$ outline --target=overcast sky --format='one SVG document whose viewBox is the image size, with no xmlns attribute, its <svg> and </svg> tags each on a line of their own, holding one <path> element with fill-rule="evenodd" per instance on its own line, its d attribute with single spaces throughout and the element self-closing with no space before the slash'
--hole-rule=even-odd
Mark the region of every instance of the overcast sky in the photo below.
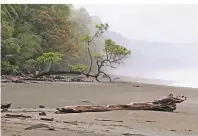
<svg viewBox="0 0 198 136">
<path fill-rule="evenodd" d="M 96 15 L 101 18 L 103 22 L 108 22 L 110 26 L 110 29 L 123 35 L 131 39 L 135 39 L 152 41 L 175 42 L 198 42 L 198 5 L 171 5 L 165 4 L 161 5 L 155 4 L 143 4 L 145 5 L 139 4 L 110 4 L 90 4 L 88 5 L 76 5 L 76 7 L 82 6 L 86 8 L 90 15 Z"/>
</svg>

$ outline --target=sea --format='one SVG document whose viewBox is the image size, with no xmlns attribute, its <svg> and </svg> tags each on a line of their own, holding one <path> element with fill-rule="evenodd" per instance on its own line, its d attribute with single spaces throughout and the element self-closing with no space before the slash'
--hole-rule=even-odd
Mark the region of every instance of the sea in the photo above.
<svg viewBox="0 0 198 136">
<path fill-rule="evenodd" d="M 161 74 L 158 74 L 158 78 L 160 79 L 172 81 L 174 83 L 169 84 L 169 86 L 183 87 L 198 88 L 198 69 L 177 69 L 179 70 L 165 71 L 161 72 Z"/>
<path fill-rule="evenodd" d="M 168 70 L 149 71 L 147 72 L 139 72 L 133 73 L 135 72 L 130 72 L 130 70 L 123 68 L 124 69 L 120 69 L 113 71 L 114 75 L 116 75 L 120 76 L 129 81 L 130 80 L 133 82 L 139 82 L 151 84 L 155 84 L 162 85 L 179 87 L 196 88 L 198 88 L 198 69 L 186 69 Z M 121 72 L 122 71 L 124 72 Z M 129 72 L 126 72 L 127 71 Z"/>
</svg>

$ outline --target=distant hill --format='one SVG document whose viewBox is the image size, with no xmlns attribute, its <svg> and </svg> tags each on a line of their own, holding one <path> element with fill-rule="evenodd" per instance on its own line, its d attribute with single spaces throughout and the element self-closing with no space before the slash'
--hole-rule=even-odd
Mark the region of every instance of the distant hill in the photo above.
<svg viewBox="0 0 198 136">
<path fill-rule="evenodd" d="M 157 42 L 151 41 L 135 40 L 129 39 L 118 33 L 109 30 L 104 33 L 104 37 L 106 38 L 110 38 L 111 39 L 117 43 L 130 49 L 131 49 L 132 53 L 131 58 L 125 61 L 128 68 L 129 66 L 131 70 L 135 71 L 139 69 L 140 71 L 146 68 L 149 69 L 157 70 L 162 69 L 175 69 L 185 67 L 197 67 L 198 69 L 197 57 L 198 47 L 198 43 L 177 43 Z M 102 23 L 101 19 L 97 16 L 93 16 L 94 21 L 99 24 Z M 124 66 L 119 66 L 122 67 L 126 67 Z"/>
</svg>

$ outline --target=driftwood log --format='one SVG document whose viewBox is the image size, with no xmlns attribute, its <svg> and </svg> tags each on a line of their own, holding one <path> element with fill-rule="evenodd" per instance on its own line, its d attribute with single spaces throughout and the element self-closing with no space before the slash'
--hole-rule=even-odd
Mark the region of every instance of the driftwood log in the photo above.
<svg viewBox="0 0 198 136">
<path fill-rule="evenodd" d="M 52 126 L 47 125 L 49 124 L 34 124 L 36 125 L 32 125 L 29 127 L 25 128 L 25 130 L 29 130 L 41 128 L 47 128 L 49 130 L 54 130 L 56 129 Z"/>
<path fill-rule="evenodd" d="M 69 106 L 62 107 L 57 109 L 56 113 L 73 113 L 90 112 L 101 112 L 117 110 L 146 110 L 161 111 L 174 112 L 172 111 L 176 110 L 176 103 L 181 103 L 187 99 L 185 96 L 178 96 L 174 97 L 173 94 L 169 94 L 167 97 L 160 99 L 152 101 L 154 102 L 136 103 L 132 103 L 124 105 L 109 105 L 101 106 L 87 105 Z"/>
</svg>

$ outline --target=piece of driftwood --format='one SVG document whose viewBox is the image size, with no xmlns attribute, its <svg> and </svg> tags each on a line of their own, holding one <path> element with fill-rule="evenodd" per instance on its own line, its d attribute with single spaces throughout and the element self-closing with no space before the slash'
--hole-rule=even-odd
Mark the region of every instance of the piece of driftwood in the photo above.
<svg viewBox="0 0 198 136">
<path fill-rule="evenodd" d="M 187 98 L 184 96 L 175 96 L 174 98 L 173 94 L 169 94 L 167 97 L 160 99 L 152 101 L 154 102 L 137 103 L 133 103 L 122 105 L 107 105 L 103 106 L 85 105 L 71 106 L 67 106 L 59 108 L 57 108 L 57 114 L 60 113 L 73 113 L 90 112 L 101 112 L 117 110 L 146 110 L 161 111 L 174 112 L 172 111 L 176 110 L 176 103 L 180 103 L 186 100 Z"/>
<path fill-rule="evenodd" d="M 44 112 L 40 112 L 39 115 L 42 116 L 46 116 L 47 114 L 43 111 Z"/>
<path fill-rule="evenodd" d="M 104 121 L 117 122 L 124 122 L 122 121 L 121 121 L 117 120 L 119 121 L 115 120 L 103 119 L 94 119 L 97 121 Z"/>
<path fill-rule="evenodd" d="M 63 121 L 64 123 L 68 123 L 74 125 L 78 125 L 78 122 L 76 121 L 70 121 L 72 122 L 68 121 Z"/>
<path fill-rule="evenodd" d="M 45 108 L 45 106 L 43 105 L 39 105 L 39 108 Z"/>
<path fill-rule="evenodd" d="M 1 109 L 6 109 L 10 108 L 12 103 L 7 103 L 5 104 L 1 104 Z"/>
<path fill-rule="evenodd" d="M 49 121 L 53 121 L 55 119 L 53 118 L 40 118 L 40 120 Z"/>
<path fill-rule="evenodd" d="M 146 135 L 138 134 L 127 133 L 123 133 L 124 136 L 144 136 Z"/>
<path fill-rule="evenodd" d="M 47 125 L 49 124 L 35 124 L 37 125 L 32 125 L 29 127 L 25 128 L 25 130 L 29 130 L 41 128 L 47 128 L 49 130 L 54 130 L 56 129 L 52 126 Z"/>
<path fill-rule="evenodd" d="M 5 118 L 31 118 L 33 117 L 21 114 L 7 114 L 6 113 Z"/>
</svg>

